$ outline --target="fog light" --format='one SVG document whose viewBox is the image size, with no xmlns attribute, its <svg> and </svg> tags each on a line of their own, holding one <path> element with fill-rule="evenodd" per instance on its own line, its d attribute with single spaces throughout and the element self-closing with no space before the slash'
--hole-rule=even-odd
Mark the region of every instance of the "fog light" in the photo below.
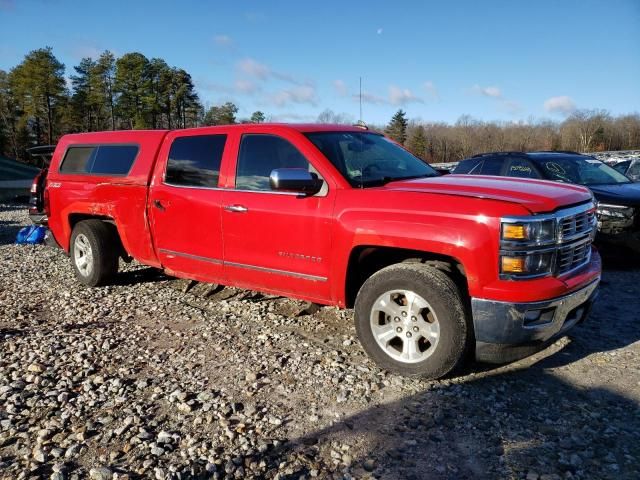
<svg viewBox="0 0 640 480">
<path fill-rule="evenodd" d="M 526 257 L 516 257 L 502 256 L 502 273 L 523 273 L 526 271 L 525 266 Z"/>
</svg>

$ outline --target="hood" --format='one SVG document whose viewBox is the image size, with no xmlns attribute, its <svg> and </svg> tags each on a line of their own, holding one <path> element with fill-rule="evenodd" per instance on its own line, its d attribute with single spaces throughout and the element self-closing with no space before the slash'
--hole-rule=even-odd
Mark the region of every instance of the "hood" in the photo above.
<svg viewBox="0 0 640 480">
<path fill-rule="evenodd" d="M 477 198 L 482 198 L 513 203 L 522 205 L 533 213 L 543 213 L 552 212 L 560 208 L 585 202 L 591 200 L 591 195 L 588 189 L 581 186 L 542 180 L 518 179 L 503 177 L 472 175 L 459 175 L 453 174 L 444 176 L 391 182 L 382 187 L 386 190 L 420 192 L 447 195 L 465 196 Z"/>
<path fill-rule="evenodd" d="M 589 186 L 598 201 L 604 203 L 627 206 L 640 206 L 640 183 L 628 183 L 624 184 L 598 185 Z"/>
</svg>

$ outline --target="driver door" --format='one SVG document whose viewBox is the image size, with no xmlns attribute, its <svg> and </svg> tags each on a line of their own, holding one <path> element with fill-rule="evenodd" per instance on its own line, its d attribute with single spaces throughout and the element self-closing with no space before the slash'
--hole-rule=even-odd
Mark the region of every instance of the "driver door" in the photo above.
<svg viewBox="0 0 640 480">
<path fill-rule="evenodd" d="M 330 299 L 328 280 L 332 238 L 334 193 L 326 183 L 318 194 L 311 196 L 304 196 L 297 193 L 270 190 L 269 177 L 272 170 L 279 168 L 304 168 L 315 173 L 315 169 L 290 141 L 279 135 L 251 133 L 241 136 L 235 171 L 235 187 L 222 190 L 222 224 L 224 251 L 224 270 L 229 282 L 241 287 L 297 296 L 322 302 Z"/>
</svg>

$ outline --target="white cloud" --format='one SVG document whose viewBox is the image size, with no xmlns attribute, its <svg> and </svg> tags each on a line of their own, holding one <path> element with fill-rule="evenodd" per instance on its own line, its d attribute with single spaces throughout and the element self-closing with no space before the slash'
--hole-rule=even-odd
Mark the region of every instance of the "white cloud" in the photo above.
<svg viewBox="0 0 640 480">
<path fill-rule="evenodd" d="M 383 28 L 378 28 L 376 31 L 377 35 L 381 35 L 383 32 Z"/>
<path fill-rule="evenodd" d="M 272 115 L 268 118 L 268 122 L 311 122 L 315 121 L 316 117 L 315 115 L 304 114 L 300 114 L 292 112 L 285 112 Z"/>
<path fill-rule="evenodd" d="M 251 58 L 246 58 L 237 62 L 236 66 L 239 72 L 247 76 L 256 78 L 265 81 L 271 78 L 283 81 L 294 85 L 303 86 L 312 86 L 313 82 L 306 80 L 301 80 L 290 74 L 274 70 L 270 67 Z"/>
<path fill-rule="evenodd" d="M 380 105 L 389 103 L 387 99 L 365 91 L 362 91 L 362 102 L 364 103 Z M 351 98 L 359 102 L 360 94 L 353 94 Z"/>
<path fill-rule="evenodd" d="M 228 47 L 233 45 L 233 41 L 231 37 L 227 35 L 223 34 L 222 34 L 214 36 L 214 41 L 216 45 L 224 47 Z"/>
<path fill-rule="evenodd" d="M 502 93 L 500 88 L 493 86 L 482 87 L 476 84 L 472 87 L 472 91 L 479 94 L 489 97 L 494 98 L 502 98 Z"/>
<path fill-rule="evenodd" d="M 270 96 L 269 101 L 276 106 L 281 107 L 292 103 L 299 104 L 305 104 L 316 105 L 318 101 L 317 98 L 316 90 L 313 86 L 307 85 L 298 86 L 288 89 L 281 90 Z"/>
<path fill-rule="evenodd" d="M 568 96 L 554 96 L 556 97 L 551 97 L 544 102 L 544 108 L 546 112 L 553 113 L 558 113 L 564 115 L 568 115 L 576 110 L 576 105 L 574 101 Z"/>
<path fill-rule="evenodd" d="M 254 60 L 255 59 L 247 58 L 238 62 L 237 66 L 240 71 L 245 74 L 251 76 L 256 77 L 263 80 L 267 79 L 271 73 L 271 71 L 269 67 Z"/>
<path fill-rule="evenodd" d="M 433 82 L 432 81 L 428 81 L 423 84 L 424 89 L 430 97 L 436 100 L 439 100 L 439 94 L 437 88 Z"/>
<path fill-rule="evenodd" d="M 247 94 L 252 94 L 259 90 L 259 87 L 253 82 L 249 80 L 243 79 L 237 79 L 234 83 L 234 87 L 237 92 Z"/>
<path fill-rule="evenodd" d="M 333 82 L 334 87 L 337 92 L 340 96 L 346 96 L 348 93 L 348 88 L 346 84 L 343 80 L 338 79 Z"/>
<path fill-rule="evenodd" d="M 410 89 L 396 87 L 398 86 L 391 85 L 389 88 L 389 100 L 392 105 L 404 105 L 410 103 L 424 103 L 423 99 L 414 95 Z"/>
</svg>

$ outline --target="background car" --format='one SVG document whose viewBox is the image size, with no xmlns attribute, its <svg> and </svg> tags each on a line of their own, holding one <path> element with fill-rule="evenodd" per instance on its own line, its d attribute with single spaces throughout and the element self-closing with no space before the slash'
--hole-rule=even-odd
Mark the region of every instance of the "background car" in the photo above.
<svg viewBox="0 0 640 480">
<path fill-rule="evenodd" d="M 598 239 L 602 242 L 620 244 L 631 248 L 640 254 L 640 183 L 633 183 L 628 177 L 601 161 L 591 156 L 568 151 L 543 152 L 498 152 L 482 154 L 460 161 L 452 173 L 503 176 L 531 179 L 540 179 L 584 185 L 590 189 L 598 202 Z"/>
<path fill-rule="evenodd" d="M 640 158 L 638 159 L 631 159 L 622 161 L 610 166 L 626 176 L 635 182 L 640 182 Z"/>
</svg>

